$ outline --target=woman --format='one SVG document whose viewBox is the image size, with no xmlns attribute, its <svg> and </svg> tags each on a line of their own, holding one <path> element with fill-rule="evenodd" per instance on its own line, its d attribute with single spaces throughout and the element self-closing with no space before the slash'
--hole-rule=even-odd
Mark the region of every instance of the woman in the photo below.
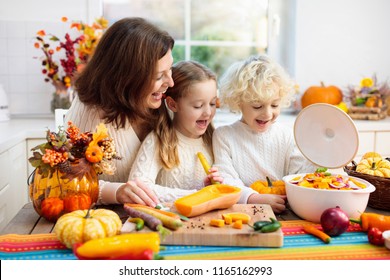
<svg viewBox="0 0 390 280">
<path fill-rule="evenodd" d="M 100 122 L 105 122 L 109 135 L 114 139 L 117 153 L 122 159 L 116 161 L 116 170 L 115 175 L 107 176 L 101 176 L 99 200 L 99 204 L 110 204 L 131 202 L 155 206 L 159 201 L 153 192 L 138 179 L 127 181 L 131 167 L 142 141 L 153 128 L 156 122 L 159 108 L 165 91 L 174 84 L 171 75 L 171 68 L 173 63 L 172 52 L 174 40 L 169 34 L 141 18 L 125 18 L 113 24 L 105 33 L 101 39 L 90 61 L 77 79 L 75 84 L 78 95 L 74 100 L 65 119 L 66 124 L 69 119 L 83 131 L 93 131 Z"/>
</svg>

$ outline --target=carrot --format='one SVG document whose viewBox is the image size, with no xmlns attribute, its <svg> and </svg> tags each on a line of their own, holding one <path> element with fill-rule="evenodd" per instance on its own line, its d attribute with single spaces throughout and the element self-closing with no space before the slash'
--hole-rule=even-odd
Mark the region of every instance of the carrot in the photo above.
<svg viewBox="0 0 390 280">
<path fill-rule="evenodd" d="M 309 225 L 304 225 L 303 228 L 304 231 L 315 236 L 319 238 L 325 243 L 327 243 L 327 244 L 331 242 L 331 237 L 324 232 L 320 230 L 313 226 Z"/>
<path fill-rule="evenodd" d="M 136 210 L 137 211 L 150 215 L 156 218 L 161 221 L 164 226 L 170 229 L 175 230 L 176 230 L 182 226 L 184 225 L 180 219 L 181 218 L 173 218 L 158 211 L 154 211 L 158 209 L 156 209 L 149 207 L 132 207 L 127 204 L 125 204 L 125 206 L 130 207 Z"/>
<path fill-rule="evenodd" d="M 127 205 L 134 208 L 144 208 L 149 209 L 162 214 L 166 215 L 175 219 L 180 219 L 180 216 L 177 214 L 172 212 L 166 211 L 159 209 L 150 207 L 145 205 L 139 204 L 134 204 L 126 203 L 126 205 Z"/>
<path fill-rule="evenodd" d="M 162 221 L 149 214 L 139 211 L 125 204 L 124 205 L 124 209 L 131 217 L 135 218 L 139 218 L 143 220 L 144 220 L 145 224 L 152 230 L 157 231 L 161 234 L 163 238 L 172 232 L 164 227 Z"/>
</svg>

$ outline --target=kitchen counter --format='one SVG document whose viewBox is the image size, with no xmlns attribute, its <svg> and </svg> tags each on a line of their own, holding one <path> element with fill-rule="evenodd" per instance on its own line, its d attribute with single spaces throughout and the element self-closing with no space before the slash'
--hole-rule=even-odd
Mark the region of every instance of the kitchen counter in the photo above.
<svg viewBox="0 0 390 280">
<path fill-rule="evenodd" d="M 54 118 L 46 117 L 48 118 L 39 118 L 13 119 L 4 122 L 0 122 L 0 154 L 16 144 L 26 140 L 26 139 L 41 138 L 45 138 L 47 129 L 53 130 L 55 125 Z"/>
</svg>

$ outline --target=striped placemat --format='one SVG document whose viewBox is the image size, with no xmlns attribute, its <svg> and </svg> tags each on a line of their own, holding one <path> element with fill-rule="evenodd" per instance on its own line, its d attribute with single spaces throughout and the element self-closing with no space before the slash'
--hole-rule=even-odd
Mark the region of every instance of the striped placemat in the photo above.
<svg viewBox="0 0 390 280">
<path fill-rule="evenodd" d="M 390 259 L 390 251 L 384 247 L 380 247 L 369 244 L 367 238 L 367 234 L 363 232 L 356 226 L 350 226 L 348 231 L 337 237 L 333 237 L 331 244 L 326 244 L 317 238 L 307 234 L 302 231 L 302 225 L 310 222 L 298 220 L 296 221 L 282 221 L 282 228 L 284 235 L 284 247 L 276 248 L 246 247 L 195 246 L 164 246 L 165 250 L 161 251 L 159 254 L 168 260 L 178 259 L 187 260 L 195 259 L 206 260 L 218 259 L 216 260 L 231 260 L 240 259 L 255 260 L 259 259 L 268 260 L 348 260 L 371 259 Z M 21 260 L 64 260 L 77 259 L 72 252 L 60 243 L 54 234 L 45 234 L 23 235 L 9 234 L 0 236 L 0 260 L 10 259 Z"/>
</svg>

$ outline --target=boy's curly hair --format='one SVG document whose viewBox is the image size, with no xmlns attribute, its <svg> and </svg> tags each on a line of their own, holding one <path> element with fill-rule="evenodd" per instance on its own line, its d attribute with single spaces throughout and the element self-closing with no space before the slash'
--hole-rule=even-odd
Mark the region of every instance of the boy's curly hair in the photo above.
<svg viewBox="0 0 390 280">
<path fill-rule="evenodd" d="M 295 95 L 295 84 L 284 69 L 278 64 L 265 55 L 250 56 L 247 60 L 236 62 L 230 66 L 221 78 L 219 89 L 221 102 L 222 106 L 227 106 L 233 112 L 237 113 L 241 112 L 240 107 L 242 103 L 248 103 L 264 102 L 278 94 L 281 99 L 281 107 L 289 107 Z"/>
</svg>

